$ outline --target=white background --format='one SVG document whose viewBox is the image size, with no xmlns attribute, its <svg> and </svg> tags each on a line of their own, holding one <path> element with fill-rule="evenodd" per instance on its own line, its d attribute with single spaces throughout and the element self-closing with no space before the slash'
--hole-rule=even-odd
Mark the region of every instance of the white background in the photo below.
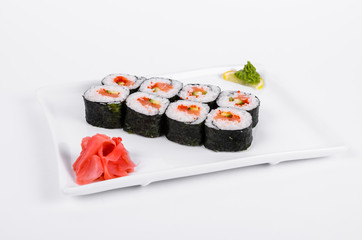
<svg viewBox="0 0 362 240">
<path fill-rule="evenodd" d="M 100 239 L 105 238 L 128 239 L 362 239 L 362 208 L 361 113 L 362 18 L 361 5 L 358 0 L 332 1 L 309 0 L 297 1 L 163 1 L 34 1 L 0 1 L 0 85 L 1 93 L 0 144 L 1 152 L 0 239 Z M 231 64 L 243 64 L 248 60 L 259 63 L 268 71 L 267 83 L 277 82 L 287 87 L 291 94 L 304 101 L 316 118 L 335 130 L 337 136 L 350 148 L 346 153 L 328 157 L 269 166 L 265 165 L 155 183 L 145 187 L 135 187 L 80 197 L 65 197 L 59 190 L 55 156 L 47 123 L 35 96 L 36 89 L 50 84 L 99 79 L 112 72 L 124 72 L 149 75 Z"/>
</svg>

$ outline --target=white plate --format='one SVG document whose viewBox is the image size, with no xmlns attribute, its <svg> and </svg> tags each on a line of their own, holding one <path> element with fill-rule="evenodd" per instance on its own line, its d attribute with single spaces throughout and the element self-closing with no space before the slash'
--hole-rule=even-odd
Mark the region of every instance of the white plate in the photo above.
<svg viewBox="0 0 362 240">
<path fill-rule="evenodd" d="M 55 146 L 58 164 L 61 187 L 65 194 L 80 195 L 137 185 L 146 185 L 152 182 L 248 166 L 267 163 L 275 164 L 284 161 L 319 157 L 333 154 L 344 149 L 344 146 L 334 141 L 333 135 L 312 117 L 293 99 L 270 79 L 266 79 L 266 87 L 262 90 L 258 91 L 223 80 L 221 74 L 232 68 L 242 68 L 239 66 L 229 66 L 163 75 L 188 83 L 206 83 L 220 86 L 222 90 L 231 89 L 252 92 L 260 98 L 261 102 L 258 125 L 253 129 L 253 143 L 248 150 L 240 152 L 214 152 L 202 147 L 190 147 L 177 144 L 169 141 L 164 137 L 151 139 L 127 133 L 120 129 L 106 129 L 94 127 L 86 123 L 84 107 L 82 96 L 83 92 L 93 85 L 100 84 L 100 80 L 83 82 L 65 85 L 57 85 L 41 88 L 38 92 L 38 97 L 42 105 L 49 123 Z M 72 165 L 80 153 L 82 137 L 102 133 L 111 136 L 120 136 L 133 161 L 137 164 L 135 172 L 125 177 L 80 186 L 76 184 Z"/>
</svg>

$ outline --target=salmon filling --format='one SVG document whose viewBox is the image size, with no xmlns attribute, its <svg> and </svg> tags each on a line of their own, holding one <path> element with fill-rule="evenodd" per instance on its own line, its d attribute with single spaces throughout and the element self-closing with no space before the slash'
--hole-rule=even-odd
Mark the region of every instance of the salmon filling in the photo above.
<svg viewBox="0 0 362 240">
<path fill-rule="evenodd" d="M 129 87 L 130 86 L 134 85 L 134 82 L 130 80 L 123 76 L 118 76 L 114 78 L 114 82 L 118 84 L 118 85 L 125 86 Z"/>
<path fill-rule="evenodd" d="M 158 100 L 152 99 L 145 97 L 141 97 L 137 99 L 143 106 L 148 106 L 158 109 L 160 109 L 161 105 L 160 101 Z"/>
<path fill-rule="evenodd" d="M 240 116 L 237 115 L 232 113 L 229 111 L 223 111 L 219 110 L 214 118 L 215 120 L 219 120 L 234 121 L 240 122 L 241 120 Z"/>
<path fill-rule="evenodd" d="M 230 97 L 229 100 L 231 102 L 235 102 L 235 106 L 239 106 L 239 107 L 250 103 L 249 100 L 249 99 L 246 95 L 240 94 L 237 95 L 237 96 L 233 98 L 234 97 Z"/>
<path fill-rule="evenodd" d="M 115 98 L 117 98 L 120 94 L 121 93 L 117 91 L 107 90 L 103 88 L 96 91 L 98 92 L 98 93 L 104 96 Z"/>
<path fill-rule="evenodd" d="M 153 85 L 152 82 L 151 83 L 152 85 L 148 86 L 148 88 L 152 89 L 154 93 L 155 92 L 160 91 L 167 92 L 174 88 L 171 84 L 159 82 L 157 82 L 154 84 Z"/>
<path fill-rule="evenodd" d="M 200 107 L 196 106 L 197 105 L 193 105 L 187 106 L 182 104 L 177 107 L 177 108 L 179 111 L 186 112 L 189 114 L 192 114 L 198 116 L 200 115 Z"/>
<path fill-rule="evenodd" d="M 196 87 L 192 87 L 192 88 L 189 92 L 189 96 L 195 96 L 197 99 L 199 96 L 200 95 L 206 95 L 207 93 L 207 92 L 204 88 L 195 86 Z"/>
</svg>

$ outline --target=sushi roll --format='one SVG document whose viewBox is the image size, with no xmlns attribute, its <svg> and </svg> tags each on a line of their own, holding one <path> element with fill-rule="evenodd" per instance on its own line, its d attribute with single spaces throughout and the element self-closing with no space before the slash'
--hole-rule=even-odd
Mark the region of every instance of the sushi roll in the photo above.
<svg viewBox="0 0 362 240">
<path fill-rule="evenodd" d="M 256 126 L 258 122 L 259 112 L 260 101 L 257 96 L 253 95 L 254 94 L 238 91 L 223 91 L 220 95 L 217 100 L 217 105 L 220 107 L 232 107 L 243 110 L 248 111 L 251 115 L 253 120 L 252 127 Z"/>
<path fill-rule="evenodd" d="M 166 135 L 167 139 L 180 144 L 192 146 L 197 146 L 202 145 L 203 141 L 204 126 L 204 122 L 208 113 L 210 109 L 208 105 L 196 102 L 185 100 L 180 100 L 169 104 L 166 113 L 166 122 L 167 128 Z"/>
<path fill-rule="evenodd" d="M 100 82 L 104 85 L 118 86 L 122 86 L 128 88 L 130 91 L 130 93 L 136 92 L 139 88 L 142 83 L 146 78 L 144 77 L 140 77 L 132 75 L 126 74 L 110 74 L 108 75 Z"/>
<path fill-rule="evenodd" d="M 126 113 L 124 126 L 124 130 L 130 133 L 134 133 L 143 136 L 152 138 L 161 136 L 164 132 L 164 114 L 166 109 L 169 104 L 169 100 L 152 94 L 141 92 L 137 92 L 132 94 L 127 98 L 126 103 Z"/>
<path fill-rule="evenodd" d="M 164 78 L 157 77 L 153 77 L 144 81 L 141 85 L 139 90 L 143 92 L 151 93 L 168 99 L 172 101 L 176 100 L 177 95 L 181 89 L 183 85 L 180 81 Z"/>
<path fill-rule="evenodd" d="M 85 106 L 85 113 L 86 121 L 90 124 L 94 126 L 106 128 L 122 128 L 123 112 L 123 103 L 129 94 L 129 89 L 119 86 L 110 86 L 102 85 L 100 86 L 94 86 L 88 89 L 83 95 Z"/>
<path fill-rule="evenodd" d="M 205 123 L 205 139 L 204 146 L 209 149 L 215 151 L 221 151 L 234 152 L 244 150 L 248 148 L 251 144 L 252 140 L 252 118 L 250 114 L 246 111 L 233 108 L 218 108 L 211 111 L 207 116 Z"/>
<path fill-rule="evenodd" d="M 216 107 L 216 100 L 221 90 L 218 86 L 202 84 L 188 84 L 183 87 L 183 89 L 179 92 L 178 96 L 182 99 L 185 100 L 189 100 L 207 104 L 212 108 Z"/>
</svg>

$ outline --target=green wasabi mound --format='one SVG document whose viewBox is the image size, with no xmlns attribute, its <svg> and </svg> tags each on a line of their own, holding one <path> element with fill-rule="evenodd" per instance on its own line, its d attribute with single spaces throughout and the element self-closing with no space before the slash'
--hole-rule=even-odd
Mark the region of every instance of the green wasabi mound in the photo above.
<svg viewBox="0 0 362 240">
<path fill-rule="evenodd" d="M 248 61 L 246 65 L 245 65 L 243 69 L 236 72 L 234 74 L 238 79 L 242 80 L 244 84 L 248 84 L 252 85 L 257 84 L 260 82 L 260 74 L 256 72 L 256 68 Z"/>
</svg>

